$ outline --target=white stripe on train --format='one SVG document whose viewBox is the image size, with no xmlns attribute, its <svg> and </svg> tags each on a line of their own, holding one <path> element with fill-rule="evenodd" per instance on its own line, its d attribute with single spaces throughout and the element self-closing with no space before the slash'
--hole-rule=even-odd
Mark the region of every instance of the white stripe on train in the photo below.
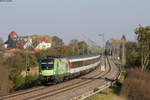
<svg viewBox="0 0 150 100">
<path fill-rule="evenodd" d="M 73 59 L 69 59 L 70 62 L 74 62 L 79 61 L 89 60 L 94 59 L 100 57 L 100 55 L 97 56 L 85 58 Z"/>
</svg>

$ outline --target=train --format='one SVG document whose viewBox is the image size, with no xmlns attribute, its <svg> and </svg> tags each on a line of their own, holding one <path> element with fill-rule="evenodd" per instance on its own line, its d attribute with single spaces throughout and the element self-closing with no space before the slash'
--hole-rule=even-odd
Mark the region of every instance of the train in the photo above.
<svg viewBox="0 0 150 100">
<path fill-rule="evenodd" d="M 100 63 L 100 62 L 101 55 L 99 54 L 95 54 L 97 55 L 80 56 L 61 57 L 48 56 L 46 59 L 41 59 L 39 62 L 39 77 L 42 84 L 54 83 L 58 83 L 63 81 L 66 80 L 74 78 L 80 76 L 84 74 L 86 74 L 92 71 L 98 67 Z"/>
</svg>

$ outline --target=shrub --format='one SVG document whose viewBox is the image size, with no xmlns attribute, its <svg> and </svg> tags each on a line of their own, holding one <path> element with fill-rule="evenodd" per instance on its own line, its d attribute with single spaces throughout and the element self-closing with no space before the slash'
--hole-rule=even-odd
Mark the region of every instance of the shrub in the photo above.
<svg viewBox="0 0 150 100">
<path fill-rule="evenodd" d="M 20 74 L 21 73 L 15 70 L 11 71 L 11 72 L 9 76 L 10 81 L 9 79 L 10 83 L 10 85 L 9 85 L 11 93 L 12 92 L 18 90 L 18 88 L 22 86 L 25 82 L 25 81 L 24 77 Z"/>
<path fill-rule="evenodd" d="M 6 63 L 4 64 L 9 66 L 9 86 L 10 92 L 12 92 L 18 90 L 19 90 L 25 87 L 28 82 L 27 82 L 26 77 L 25 77 L 22 75 L 21 74 L 22 71 L 26 71 L 28 66 L 30 67 L 28 68 L 31 68 L 37 66 L 38 66 L 37 58 L 33 55 L 25 53 L 16 53 L 12 56 L 7 58 L 5 62 Z"/>
<path fill-rule="evenodd" d="M 30 75 L 26 77 L 22 76 L 19 72 L 16 71 L 12 71 L 11 73 L 9 85 L 10 91 L 11 92 L 24 89 L 31 88 L 31 87 L 39 85 L 40 83 L 38 79 L 38 76 L 35 75 L 35 76 Z"/>
<path fill-rule="evenodd" d="M 150 84 L 149 86 L 150 82 L 150 73 L 145 72 L 141 72 L 141 71 L 136 69 L 132 69 L 128 71 L 127 77 L 124 82 L 123 85 L 122 90 L 122 94 L 128 98 L 130 100 L 150 100 L 150 95 L 149 97 L 150 91 Z"/>
</svg>

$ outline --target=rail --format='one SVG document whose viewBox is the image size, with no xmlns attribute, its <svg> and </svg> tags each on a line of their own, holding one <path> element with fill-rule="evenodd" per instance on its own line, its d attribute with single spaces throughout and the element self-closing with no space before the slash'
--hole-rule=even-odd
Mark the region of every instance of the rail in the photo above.
<svg viewBox="0 0 150 100">
<path fill-rule="evenodd" d="M 118 72 L 117 77 L 112 81 L 107 82 L 109 81 L 107 81 L 104 83 L 105 84 L 99 87 L 89 91 L 79 96 L 72 98 L 70 99 L 73 100 L 83 100 L 96 94 L 99 93 L 105 89 L 110 87 L 111 86 L 115 83 L 117 79 L 119 79 L 121 75 L 120 70 L 120 68 L 118 68 Z M 107 62 L 108 60 L 109 67 L 113 66 L 111 65 L 109 60 L 107 56 Z"/>
</svg>

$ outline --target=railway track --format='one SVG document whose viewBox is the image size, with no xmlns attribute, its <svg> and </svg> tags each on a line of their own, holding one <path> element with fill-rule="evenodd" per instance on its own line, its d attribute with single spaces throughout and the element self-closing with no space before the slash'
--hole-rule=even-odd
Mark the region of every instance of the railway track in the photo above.
<svg viewBox="0 0 150 100">
<path fill-rule="evenodd" d="M 0 100 L 2 99 L 6 99 L 11 98 L 17 96 L 26 94 L 36 91 L 45 89 L 49 86 L 42 86 L 38 87 L 34 87 L 30 89 L 25 90 L 21 90 L 7 95 L 0 97 Z M 96 70 L 92 71 L 95 72 L 96 72 Z M 49 87 L 52 86 L 51 84 Z M 92 75 L 91 77 L 93 77 Z M 81 77 L 82 77 L 82 76 L 81 75 Z M 69 81 L 70 81 L 70 80 L 69 79 Z M 59 83 L 58 82 L 58 84 L 59 84 Z"/>
<path fill-rule="evenodd" d="M 60 93 L 67 92 L 65 91 L 71 90 L 75 88 L 79 87 L 85 84 L 90 84 L 88 83 L 93 82 L 93 80 L 84 80 L 80 82 L 72 85 L 60 88 L 56 89 L 57 90 L 49 91 L 45 92 L 38 95 L 33 96 L 25 99 L 30 100 L 39 100 L 49 97 L 57 95 Z M 111 68 L 109 65 L 108 72 L 107 70 L 104 74 L 100 74 L 100 73 L 91 77 L 92 78 L 98 79 L 103 77 L 110 72 Z"/>
<path fill-rule="evenodd" d="M 82 76 L 76 79 L 70 80 L 71 81 L 79 80 L 79 79 L 81 80 L 77 82 L 73 82 L 73 83 L 68 85 L 60 86 L 62 83 L 54 85 L 47 87 L 44 86 L 31 89 L 32 90 L 17 92 L 19 93 L 11 94 L 6 96 L 0 97 L 0 100 L 41 100 L 41 99 L 56 95 L 57 94 L 73 89 L 88 83 L 92 82 L 92 80 L 86 80 L 83 78 L 87 75 L 83 75 L 85 76 Z M 88 79 L 93 78 L 97 79 L 103 77 L 110 72 L 111 68 L 111 67 L 108 68 L 109 70 L 105 72 L 100 72 L 94 75 L 92 75 L 92 72 L 88 74 L 91 74 L 90 78 L 89 76 Z M 54 86 L 58 88 L 54 88 L 53 90 L 53 86 Z M 93 73 L 97 71 L 96 70 L 94 71 L 93 72 Z M 65 83 L 64 81 L 63 85 Z M 70 81 L 65 81 L 68 82 Z M 28 95 L 29 94 L 31 95 Z"/>
<path fill-rule="evenodd" d="M 29 89 L 30 90 L 20 91 L 15 93 L 17 93 L 9 94 L 10 95 L 2 96 L 2 97 L 0 97 L 0 100 L 10 100 L 11 98 L 13 98 L 13 97 L 17 97 L 17 96 L 26 95 L 26 94 L 33 93 L 33 92 L 41 91 L 41 90 L 44 90 L 44 89 L 51 88 L 53 85 L 50 85 L 50 86 L 41 86 L 41 87 L 37 87 L 37 88 Z M 76 83 L 70 84 L 70 87 L 72 85 L 80 83 L 81 81 L 78 82 L 75 82 Z M 20 100 L 26 100 L 32 97 L 26 98 Z M 57 90 L 57 89 L 55 89 L 48 92 L 51 92 Z M 62 88 L 68 87 L 68 85 L 65 86 L 63 87 Z M 57 84 L 55 86 L 59 86 L 61 83 L 60 84 Z M 97 76 L 97 75 L 93 75 L 93 76 L 91 76 L 91 77 Z M 72 80 L 66 81 L 66 82 L 72 81 Z M 93 73 L 96 72 L 96 70 L 95 71 L 93 71 Z M 82 78 L 83 76 L 79 77 L 79 78 Z M 34 96 L 33 97 L 37 96 L 38 94 Z M 101 75 L 103 72 L 101 72 Z M 73 80 L 76 80 L 76 79 L 73 79 Z M 61 89 L 61 88 L 58 88 L 58 89 Z M 12 99 L 12 100 L 15 100 L 15 99 Z M 92 72 L 91 72 L 92 73 Z M 90 73 L 89 73 L 90 74 Z M 89 77 L 90 78 L 90 77 Z M 78 78 L 77 78 L 78 79 Z M 83 81 L 83 80 L 82 80 Z"/>
<path fill-rule="evenodd" d="M 46 92 L 39 95 L 33 96 L 26 99 L 28 100 L 41 100 L 41 99 L 56 95 L 57 94 L 64 92 L 68 90 L 70 90 L 83 85 L 86 84 L 87 84 L 93 81 L 94 80 L 85 80 L 81 82 L 79 82 L 79 83 L 68 86 L 63 87 L 55 90 L 49 91 Z M 91 78 L 100 78 L 106 74 L 102 75 L 96 75 L 93 77 Z M 95 77 L 96 76 L 98 77 Z M 24 100 L 25 100 L 25 99 L 24 98 Z"/>
<path fill-rule="evenodd" d="M 41 87 L 36 87 L 26 90 L 22 90 L 15 92 L 11 94 L 10 94 L 0 97 L 0 100 L 7 99 L 17 96 L 22 95 L 36 91 L 47 88 L 44 86 L 39 86 Z"/>
</svg>

